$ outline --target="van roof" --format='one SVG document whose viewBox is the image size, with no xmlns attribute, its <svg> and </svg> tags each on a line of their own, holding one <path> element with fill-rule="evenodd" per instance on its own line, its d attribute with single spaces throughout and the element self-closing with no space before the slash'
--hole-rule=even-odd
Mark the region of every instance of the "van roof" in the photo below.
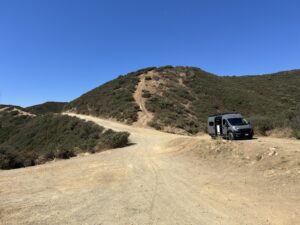
<svg viewBox="0 0 300 225">
<path fill-rule="evenodd" d="M 213 117 L 226 115 L 233 114 L 237 114 L 241 115 L 239 113 L 235 112 L 223 112 L 225 113 L 220 113 L 207 116 L 209 117 Z"/>
</svg>

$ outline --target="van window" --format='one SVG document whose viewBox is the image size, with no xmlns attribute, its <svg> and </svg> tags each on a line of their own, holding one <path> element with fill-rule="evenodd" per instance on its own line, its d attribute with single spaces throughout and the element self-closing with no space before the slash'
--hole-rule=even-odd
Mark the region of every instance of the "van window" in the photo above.
<svg viewBox="0 0 300 225">
<path fill-rule="evenodd" d="M 223 125 L 226 125 L 227 123 L 225 119 L 223 119 Z"/>
<path fill-rule="evenodd" d="M 209 122 L 209 126 L 214 126 L 214 122 Z"/>
<path fill-rule="evenodd" d="M 248 125 L 248 123 L 245 119 L 241 118 L 231 118 L 227 120 L 229 121 L 231 125 L 236 126 L 244 125 Z"/>
</svg>

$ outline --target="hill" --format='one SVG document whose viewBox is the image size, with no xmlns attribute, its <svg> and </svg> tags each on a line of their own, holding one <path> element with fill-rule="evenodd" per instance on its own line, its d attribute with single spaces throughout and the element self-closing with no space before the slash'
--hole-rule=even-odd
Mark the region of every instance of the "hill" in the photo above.
<svg viewBox="0 0 300 225">
<path fill-rule="evenodd" d="M 18 109 L 24 112 L 30 113 L 36 115 L 40 115 L 50 113 L 61 113 L 66 105 L 69 104 L 66 102 L 47 102 L 40 104 L 31 106 L 26 108 L 14 105 L 8 105 L 0 104 L 0 109 L 5 108 L 13 109 Z"/>
<path fill-rule="evenodd" d="M 104 130 L 104 128 L 91 122 L 85 122 L 77 118 L 64 115 L 50 114 L 37 116 L 12 108 L 5 107 L 0 110 L 0 169 L 10 169 L 36 165 L 44 163 L 55 158 L 61 158 L 66 159 L 72 157 L 81 152 L 94 152 L 117 147 L 122 147 L 127 144 L 129 134 L 124 132 L 115 132 L 111 130 Z"/>
<path fill-rule="evenodd" d="M 135 101 L 133 97 L 133 93 L 135 92 L 136 86 L 139 82 L 139 75 L 146 73 L 155 68 L 147 68 L 134 72 L 130 73 L 126 75 L 121 75 L 116 79 L 106 83 L 85 94 L 71 102 L 65 107 L 65 111 L 74 112 L 107 118 L 114 118 L 125 123 L 130 124 L 137 121 L 138 117 L 137 113 L 139 110 L 139 108 Z"/>
<path fill-rule="evenodd" d="M 230 111 L 236 111 L 241 113 L 250 120 L 258 132 L 264 134 L 271 129 L 286 127 L 290 129 L 294 136 L 300 137 L 299 126 L 296 122 L 300 120 L 299 116 L 300 108 L 300 70 L 296 70 L 264 75 L 240 76 L 218 76 L 194 67 L 177 67 L 168 66 L 158 68 L 154 67 L 127 74 L 96 88 L 71 102 L 65 109 L 74 112 L 108 118 L 113 118 L 131 124 L 138 121 L 138 114 L 142 107 L 138 105 L 133 96 L 140 81 L 144 81 L 142 96 L 146 108 L 153 116 L 152 120 L 148 121 L 148 125 L 160 130 L 171 132 L 194 134 L 205 131 L 207 115 L 219 112 Z"/>
<path fill-rule="evenodd" d="M 24 111 L 26 111 L 26 109 L 22 107 L 14 105 L 10 105 L 0 104 L 0 109 L 6 108 L 7 109 L 14 109 L 12 108 L 18 109 Z"/>
<path fill-rule="evenodd" d="M 63 109 L 67 103 L 65 102 L 45 102 L 45 103 L 28 107 L 25 110 L 33 114 L 40 115 L 40 114 L 53 113 L 58 113 L 62 112 Z"/>
</svg>

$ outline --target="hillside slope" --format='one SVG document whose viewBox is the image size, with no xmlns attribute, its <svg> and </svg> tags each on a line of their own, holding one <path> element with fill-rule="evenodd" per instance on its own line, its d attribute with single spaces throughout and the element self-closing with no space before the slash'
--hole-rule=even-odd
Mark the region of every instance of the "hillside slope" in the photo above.
<svg viewBox="0 0 300 225">
<path fill-rule="evenodd" d="M 300 99 L 300 70 L 296 70 L 265 75 L 251 76 L 229 76 L 223 77 L 215 75 L 194 67 L 177 67 L 168 66 L 158 68 L 154 67 L 141 70 L 118 78 L 99 87 L 71 102 L 65 109 L 68 111 L 108 118 L 113 118 L 131 124 L 138 120 L 140 110 L 152 114 L 147 121 L 149 125 L 157 129 L 172 132 L 190 134 L 206 131 L 206 119 L 209 114 L 227 111 L 236 111 L 241 113 L 251 121 L 258 132 L 264 134 L 269 130 L 278 127 L 287 127 L 292 130 L 294 136 L 300 137 L 299 125 Z M 140 89 L 139 82 L 143 82 L 142 86 L 143 90 L 138 90 L 143 94 L 136 97 L 136 89 Z M 139 104 L 135 100 L 139 99 Z M 144 104 L 140 103 L 143 99 Z"/>
<path fill-rule="evenodd" d="M 295 121 L 299 121 L 300 95 L 300 71 L 293 71 L 274 74 L 270 75 L 231 77 L 220 77 L 207 73 L 196 68 L 182 67 L 166 68 L 161 71 L 157 71 L 151 74 L 148 79 L 148 89 L 145 96 L 147 109 L 154 113 L 154 119 L 151 125 L 159 129 L 163 129 L 167 126 L 173 126 L 184 130 L 190 133 L 196 133 L 205 130 L 207 115 L 219 112 L 240 112 L 250 120 L 257 129 L 263 133 L 267 130 L 277 127 L 284 126 L 290 126 L 296 131 L 299 127 L 295 127 Z"/>
<path fill-rule="evenodd" d="M 31 106 L 26 108 L 25 110 L 33 114 L 40 115 L 40 114 L 53 113 L 59 113 L 63 111 L 63 109 L 67 103 L 65 102 L 47 102 L 40 104 Z"/>
<path fill-rule="evenodd" d="M 41 164 L 56 158 L 61 158 L 66 159 L 74 156 L 82 152 L 95 152 L 127 145 L 129 133 L 125 133 L 115 132 L 111 130 L 106 130 L 102 127 L 98 126 L 91 122 L 85 122 L 70 116 L 55 114 L 50 114 L 38 116 L 23 111 L 19 108 L 11 107 L 4 107 L 0 109 L 0 169 L 10 169 L 36 165 Z"/>
<path fill-rule="evenodd" d="M 143 74 L 153 69 L 154 68 L 148 68 L 124 75 L 119 76 L 118 78 L 107 83 L 94 89 L 71 102 L 65 107 L 65 111 L 102 117 L 107 118 L 113 118 L 126 123 L 131 124 L 136 121 L 137 121 L 138 117 L 139 106 L 136 103 L 133 97 L 136 87 L 139 82 L 139 75 Z"/>
</svg>

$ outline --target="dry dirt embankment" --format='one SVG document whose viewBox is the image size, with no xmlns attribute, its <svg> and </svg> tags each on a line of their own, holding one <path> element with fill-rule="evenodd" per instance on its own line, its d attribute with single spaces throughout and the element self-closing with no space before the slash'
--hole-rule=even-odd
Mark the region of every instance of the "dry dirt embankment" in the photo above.
<svg viewBox="0 0 300 225">
<path fill-rule="evenodd" d="M 159 224 L 163 225 L 218 224 L 285 224 L 300 224 L 300 209 L 299 160 L 300 142 L 294 140 L 270 138 L 261 138 L 249 141 L 232 142 L 212 141 L 207 136 L 193 137 L 187 137 L 164 133 L 149 129 L 125 125 L 110 121 L 83 115 L 75 115 L 80 118 L 93 121 L 105 127 L 116 130 L 130 132 L 133 145 L 124 148 L 34 167 L 8 171 L 0 171 L 0 224 L 74 224 L 133 225 Z"/>
</svg>

